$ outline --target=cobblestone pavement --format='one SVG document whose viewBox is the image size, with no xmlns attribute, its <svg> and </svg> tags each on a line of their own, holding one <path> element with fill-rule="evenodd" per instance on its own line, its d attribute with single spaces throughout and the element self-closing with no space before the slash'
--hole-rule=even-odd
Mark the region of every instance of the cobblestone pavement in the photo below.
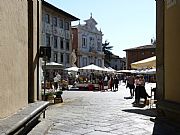
<svg viewBox="0 0 180 135">
<path fill-rule="evenodd" d="M 154 118 L 155 114 L 155 111 L 147 106 L 142 108 L 137 107 L 133 107 L 131 103 L 135 100 L 133 99 L 124 99 L 124 97 L 128 97 L 130 94 L 128 89 L 122 84 L 117 92 L 103 92 L 81 91 L 64 91 L 63 96 L 64 103 L 55 104 L 50 106 L 46 112 L 46 118 L 41 121 L 28 135 L 151 135 L 153 132 L 154 122 L 150 121 L 150 118 Z M 147 84 L 147 88 L 148 94 L 150 91 L 151 84 Z"/>
</svg>

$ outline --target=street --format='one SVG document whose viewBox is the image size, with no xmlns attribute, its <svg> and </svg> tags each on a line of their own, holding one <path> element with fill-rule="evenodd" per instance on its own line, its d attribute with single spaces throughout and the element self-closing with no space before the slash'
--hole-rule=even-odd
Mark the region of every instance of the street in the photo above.
<svg viewBox="0 0 180 135">
<path fill-rule="evenodd" d="M 156 114 L 154 110 L 149 108 L 149 105 L 142 108 L 138 107 L 133 107 L 132 103 L 135 99 L 124 99 L 124 97 L 130 96 L 129 89 L 127 89 L 123 82 L 119 87 L 119 90 L 116 92 L 109 92 L 111 91 L 106 92 L 80 91 L 64 91 L 62 95 L 64 102 L 58 104 L 50 105 L 46 113 L 46 118 L 41 121 L 28 135 L 35 135 L 33 134 L 40 135 L 151 135 L 153 132 L 154 122 L 150 121 L 150 118 L 155 118 Z M 146 84 L 146 89 L 149 94 L 151 89 L 155 85 L 154 84 Z"/>
</svg>

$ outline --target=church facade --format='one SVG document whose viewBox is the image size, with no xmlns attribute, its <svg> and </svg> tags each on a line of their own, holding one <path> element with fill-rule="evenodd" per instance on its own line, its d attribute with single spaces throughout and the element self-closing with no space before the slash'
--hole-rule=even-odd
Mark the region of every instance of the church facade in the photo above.
<svg viewBox="0 0 180 135">
<path fill-rule="evenodd" d="M 79 68 L 80 67 L 86 66 L 90 64 L 94 64 L 101 67 L 104 67 L 104 54 L 102 50 L 102 39 L 103 35 L 100 29 L 99 31 L 96 26 L 97 24 L 97 23 L 91 14 L 91 16 L 89 19 L 85 20 L 85 24 L 80 24 L 79 22 L 79 25 L 75 26 L 72 27 L 72 48 L 76 50 L 77 59 L 76 64 Z"/>
</svg>

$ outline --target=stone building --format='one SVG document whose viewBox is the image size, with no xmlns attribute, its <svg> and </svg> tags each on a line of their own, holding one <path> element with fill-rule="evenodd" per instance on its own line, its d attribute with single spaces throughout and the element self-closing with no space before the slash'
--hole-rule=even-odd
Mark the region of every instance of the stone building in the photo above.
<svg viewBox="0 0 180 135">
<path fill-rule="evenodd" d="M 143 45 L 145 46 L 134 47 L 136 48 L 131 48 L 123 50 L 124 51 L 126 52 L 126 67 L 127 69 L 131 69 L 131 63 L 135 62 L 151 57 L 156 55 L 156 45 Z"/>
<path fill-rule="evenodd" d="M 156 53 L 157 59 L 156 57 L 157 71 L 157 94 L 158 102 L 157 107 L 160 113 L 159 114 L 159 118 L 163 118 L 175 121 L 179 123 L 180 121 L 180 87 L 179 83 L 180 73 L 180 61 L 178 60 L 179 56 L 180 44 L 180 37 L 179 39 L 180 31 L 180 1 L 178 0 L 156 0 L 156 7 L 157 11 L 156 14 L 157 18 L 156 25 L 156 33 L 157 45 L 156 49 L 157 55 Z"/>
<path fill-rule="evenodd" d="M 50 62 L 54 62 L 59 63 L 64 65 L 64 67 L 69 67 L 71 64 L 71 57 L 70 57 L 72 50 L 71 31 L 71 21 L 74 21 L 79 20 L 79 19 L 72 15 L 54 6 L 47 2 L 43 1 L 42 2 L 42 45 L 45 46 L 50 46 L 51 48 L 51 55 Z"/>
<path fill-rule="evenodd" d="M 97 23 L 93 17 L 92 19 L 92 14 L 90 18 L 90 19 L 85 20 L 85 24 L 81 24 L 72 27 L 72 46 L 76 51 L 77 59 L 76 64 L 78 67 L 82 67 L 88 65 L 92 63 L 101 67 L 105 66 L 104 65 L 104 54 L 102 50 L 102 37 L 103 35 L 101 31 L 96 28 Z"/>
<path fill-rule="evenodd" d="M 105 67 L 109 67 L 109 66 L 116 70 L 120 70 L 125 69 L 126 63 L 126 62 L 125 58 L 120 58 L 119 56 L 112 54 L 110 57 L 110 65 L 106 64 L 108 65 L 105 64 Z"/>
<path fill-rule="evenodd" d="M 39 34 L 40 24 L 39 22 L 41 6 L 41 2 L 37 0 L 0 0 L 0 17 L 1 15 L 0 24 L 0 109 L 0 118 L 8 117 L 19 110 L 19 109 L 24 107 L 28 105 L 28 103 L 34 102 L 40 99 L 38 81 L 39 83 L 39 62 L 38 58 L 39 40 L 40 35 Z"/>
</svg>

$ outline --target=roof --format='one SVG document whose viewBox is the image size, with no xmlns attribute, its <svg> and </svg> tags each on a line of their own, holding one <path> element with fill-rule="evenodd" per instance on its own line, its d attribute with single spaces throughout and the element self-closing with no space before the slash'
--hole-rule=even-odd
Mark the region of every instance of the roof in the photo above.
<svg viewBox="0 0 180 135">
<path fill-rule="evenodd" d="M 97 23 L 94 18 L 93 19 L 91 15 L 90 19 L 85 20 L 83 21 L 87 23 L 88 22 L 93 22 L 96 26 L 97 24 Z"/>
<path fill-rule="evenodd" d="M 141 46 L 127 49 L 123 50 L 124 51 L 136 50 L 140 50 L 151 49 L 155 49 L 157 47 L 154 45 L 143 45 L 145 46 Z"/>
<path fill-rule="evenodd" d="M 47 2 L 46 1 L 42 0 L 42 5 L 56 11 L 56 12 L 60 12 L 59 13 L 64 15 L 70 18 L 72 20 L 70 21 L 75 21 L 80 20 L 80 19 L 62 10 Z"/>
</svg>

